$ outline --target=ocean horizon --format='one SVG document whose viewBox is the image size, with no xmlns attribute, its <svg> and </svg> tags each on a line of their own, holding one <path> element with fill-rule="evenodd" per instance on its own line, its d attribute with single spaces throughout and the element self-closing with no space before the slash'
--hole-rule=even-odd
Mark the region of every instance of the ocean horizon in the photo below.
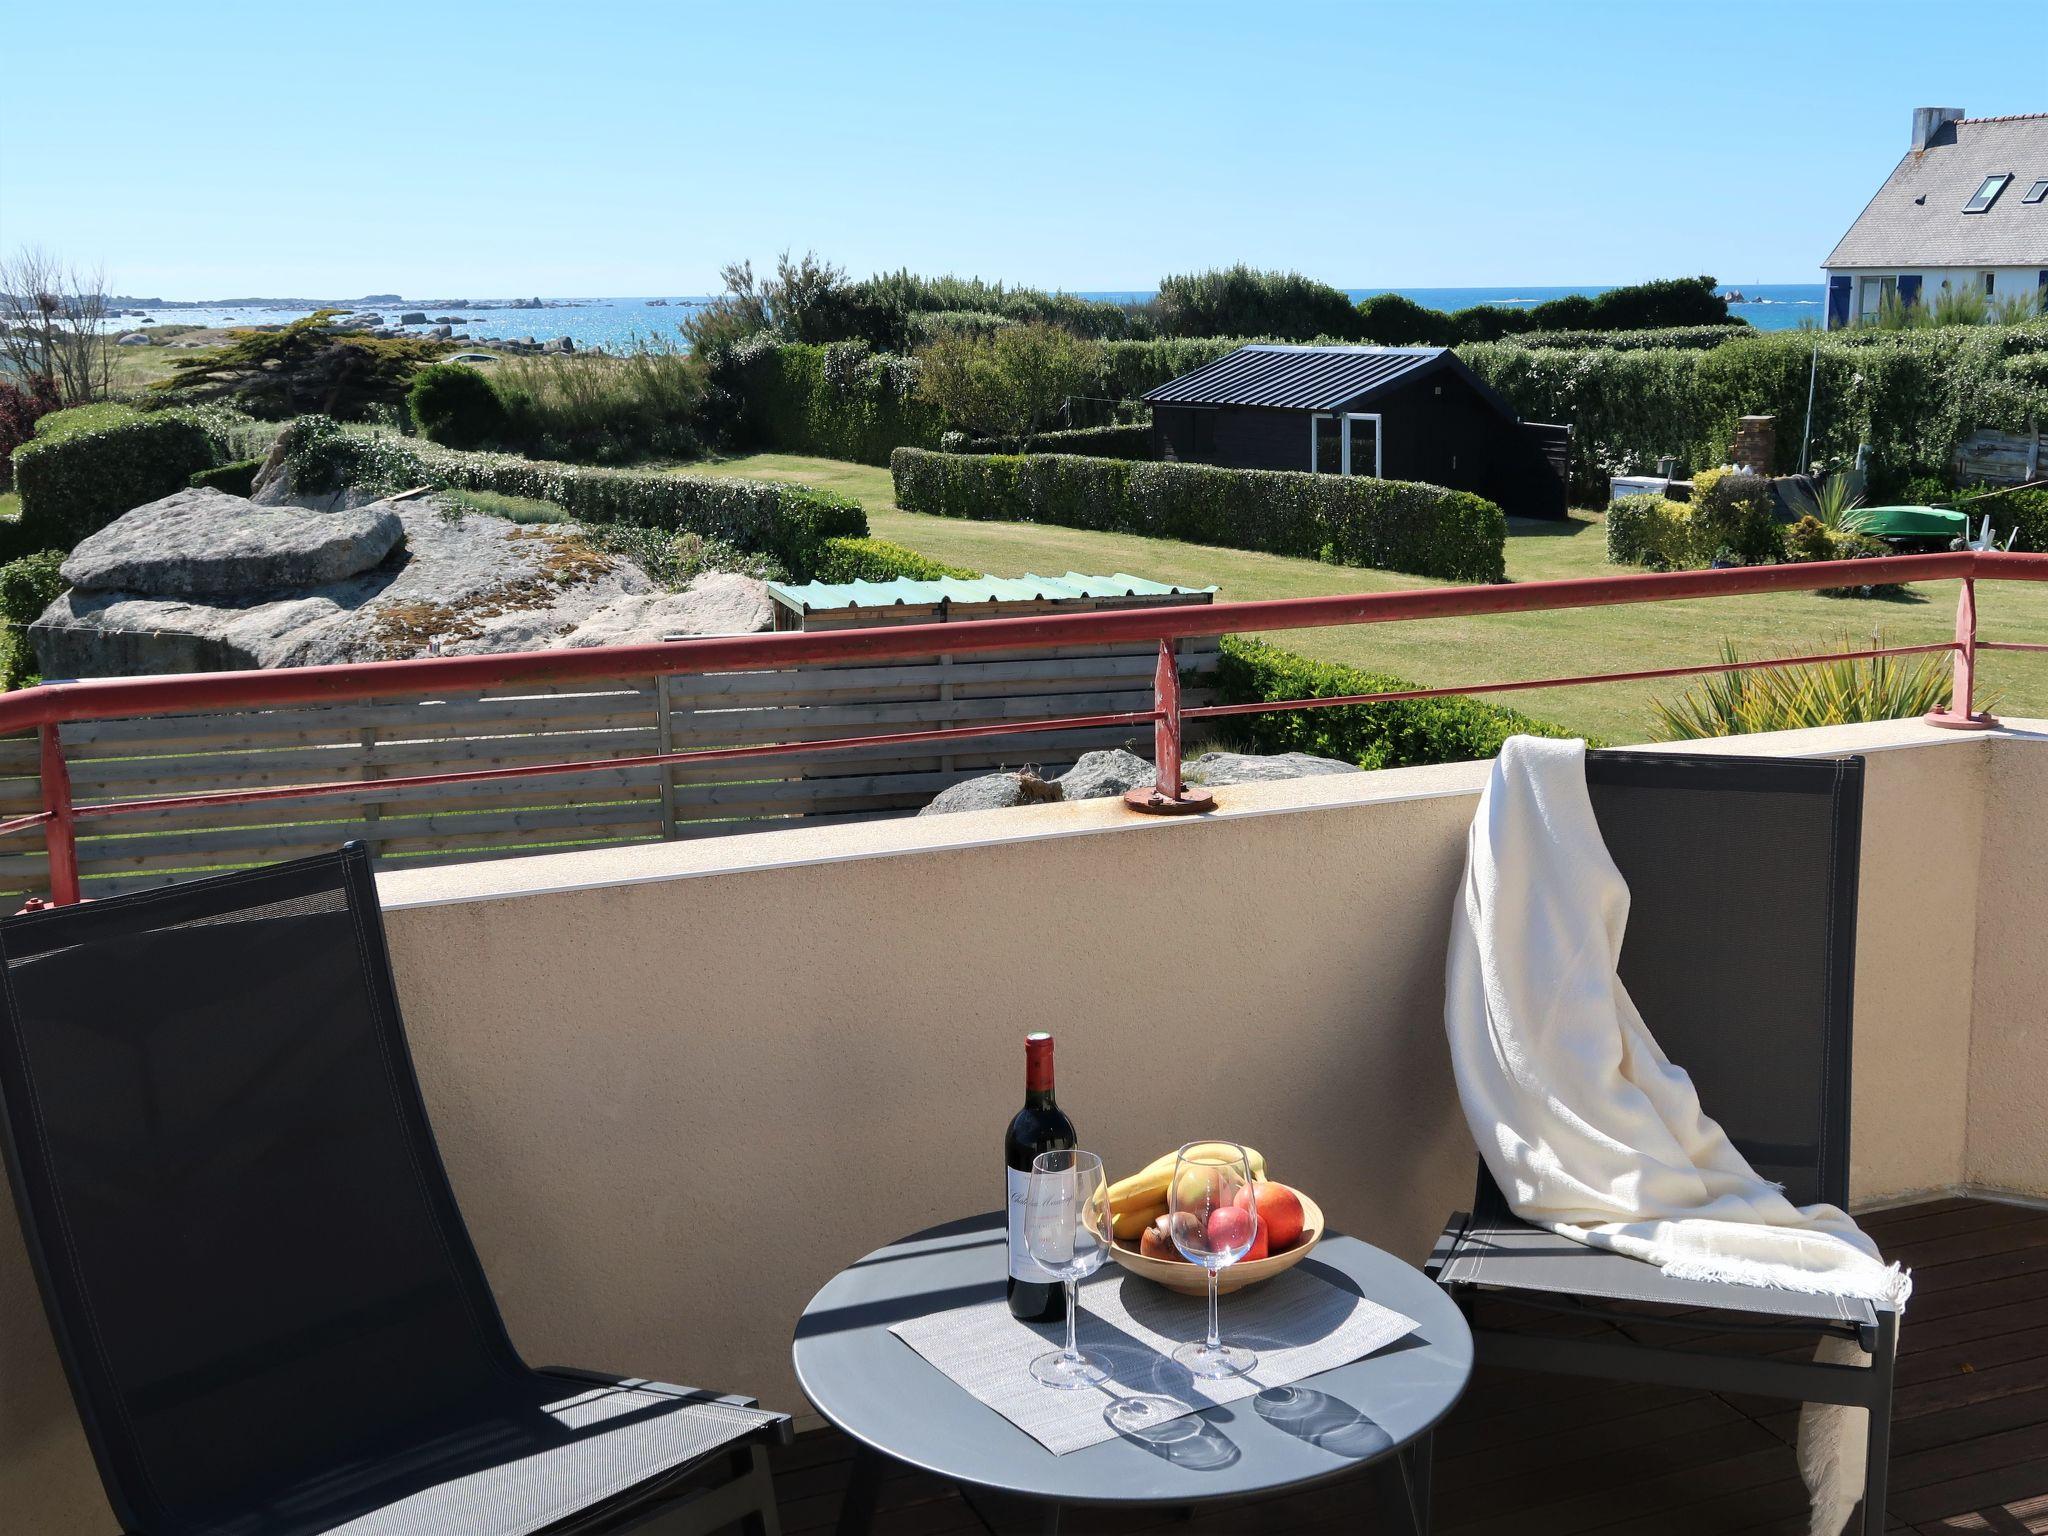
<svg viewBox="0 0 2048 1536">
<path fill-rule="evenodd" d="M 519 300 L 472 300 L 457 304 L 431 298 L 370 306 L 343 304 L 361 314 L 374 310 L 395 327 L 399 312 L 425 310 L 429 324 L 402 328 L 423 335 L 440 315 L 457 319 L 456 332 L 476 341 L 569 338 L 579 350 L 627 351 L 650 342 L 676 342 L 683 314 L 710 301 L 705 295 L 647 295 L 643 296 L 546 298 L 541 309 L 507 307 Z M 1573 294 L 1596 295 L 1616 285 L 1507 285 L 1492 287 L 1402 287 L 1345 289 L 1354 301 L 1384 293 L 1398 293 L 1426 307 L 1449 311 L 1482 304 L 1524 308 Z M 125 309 L 116 324 L 121 329 L 147 329 L 145 324 L 199 324 L 217 327 L 284 323 L 313 312 L 303 303 L 137 306 Z M 1795 329 L 1805 317 L 1822 315 L 1825 285 L 1814 283 L 1723 285 L 1723 291 L 1742 293 L 1744 302 L 1730 304 L 1731 314 L 1764 331 Z M 1141 302 L 1154 296 L 1151 290 L 1077 291 L 1080 297 L 1118 302 Z"/>
</svg>

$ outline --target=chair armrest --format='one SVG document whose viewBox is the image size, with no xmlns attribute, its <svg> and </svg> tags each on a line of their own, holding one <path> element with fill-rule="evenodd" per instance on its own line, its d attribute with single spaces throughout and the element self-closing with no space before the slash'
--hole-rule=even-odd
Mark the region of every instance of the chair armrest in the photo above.
<svg viewBox="0 0 2048 1536">
<path fill-rule="evenodd" d="M 1424 1274 L 1432 1280 L 1441 1283 L 1442 1270 L 1457 1247 L 1469 1225 L 1471 1218 L 1468 1212 L 1454 1212 L 1436 1241 L 1430 1254 L 1422 1266 Z"/>
<path fill-rule="evenodd" d="M 619 1386 L 628 1381 L 647 1381 L 652 1387 L 675 1386 L 679 1384 L 653 1382 L 647 1378 L 625 1377 L 615 1374 L 564 1366 L 549 1366 L 538 1368 L 540 1374 L 591 1385 Z M 679 1388 L 693 1400 L 740 1408 L 759 1410 L 759 1399 L 737 1394 L 718 1394 L 702 1388 Z"/>
</svg>

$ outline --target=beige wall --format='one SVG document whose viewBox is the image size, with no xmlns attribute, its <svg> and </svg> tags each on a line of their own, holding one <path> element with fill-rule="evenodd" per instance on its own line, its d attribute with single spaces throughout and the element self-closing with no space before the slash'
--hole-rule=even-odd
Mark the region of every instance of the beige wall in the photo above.
<svg viewBox="0 0 2048 1536">
<path fill-rule="evenodd" d="M 1237 788 L 1217 815 L 1193 821 L 1139 819 L 1106 802 L 508 861 L 383 877 L 388 927 L 418 1066 L 452 1179 L 517 1341 L 530 1360 L 608 1367 L 757 1393 L 774 1406 L 803 1408 L 786 1363 L 793 1318 L 825 1277 L 881 1240 L 997 1201 L 997 1136 L 1021 1094 L 1020 1035 L 1038 1027 L 1057 1032 L 1061 1100 L 1116 1172 L 1196 1135 L 1231 1134 L 1262 1147 L 1278 1175 L 1314 1191 L 1335 1223 L 1414 1258 L 1469 1189 L 1474 1156 L 1454 1096 L 1440 1026 L 1442 956 L 1463 836 L 1485 764 Z M 2037 923 L 2020 959 L 1990 951 L 1977 923 L 1981 846 L 1986 904 L 2031 914 L 2039 900 L 2043 847 L 1991 835 L 2048 788 L 2048 742 L 1959 738 L 1905 724 L 1745 740 L 1741 750 L 1870 752 L 1858 975 L 1856 1198 L 1869 1202 L 1992 1176 L 2007 1186 L 2048 1187 L 2048 1145 L 1973 1133 L 1973 1093 L 2002 1124 L 2024 1117 L 2012 1064 L 2042 1059 L 2039 1038 L 2020 1018 L 2045 980 Z M 99 1531 L 107 1525 L 10 1221 L 0 1232 L 0 1508 L 32 1511 L 28 1530 Z M 1992 978 L 1972 1007 L 1973 967 Z"/>
<path fill-rule="evenodd" d="M 1976 1187 L 2037 1197 L 2048 1195 L 2048 938 L 2048 735 L 2036 730 L 2031 739 L 1995 743 L 1995 770 L 1985 775 L 1986 796 L 1981 835 L 1981 875 L 1977 932 L 1967 1177 Z"/>
</svg>

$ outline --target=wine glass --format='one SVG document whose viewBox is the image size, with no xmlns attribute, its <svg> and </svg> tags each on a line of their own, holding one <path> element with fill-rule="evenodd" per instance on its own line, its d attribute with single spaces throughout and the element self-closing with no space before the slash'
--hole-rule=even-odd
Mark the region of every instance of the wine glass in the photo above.
<svg viewBox="0 0 2048 1536">
<path fill-rule="evenodd" d="M 1170 1236 L 1183 1257 L 1207 1271 L 1208 1323 L 1206 1340 L 1182 1345 L 1172 1357 L 1198 1378 L 1221 1379 L 1242 1375 L 1258 1363 L 1254 1352 L 1221 1342 L 1218 1326 L 1219 1272 L 1242 1258 L 1253 1246 L 1258 1224 L 1250 1167 L 1242 1147 L 1230 1142 L 1189 1143 L 1180 1149 L 1169 1191 Z"/>
<path fill-rule="evenodd" d="M 1024 1242 L 1030 1258 L 1065 1281 L 1067 1336 L 1066 1348 L 1039 1356 L 1030 1363 L 1033 1377 L 1051 1388 L 1076 1388 L 1098 1384 L 1109 1376 L 1105 1365 L 1077 1348 L 1078 1282 L 1099 1270 L 1109 1254 L 1111 1223 L 1103 1165 L 1095 1153 L 1070 1149 L 1058 1149 L 1038 1154 L 1033 1161 L 1025 1191 Z"/>
</svg>

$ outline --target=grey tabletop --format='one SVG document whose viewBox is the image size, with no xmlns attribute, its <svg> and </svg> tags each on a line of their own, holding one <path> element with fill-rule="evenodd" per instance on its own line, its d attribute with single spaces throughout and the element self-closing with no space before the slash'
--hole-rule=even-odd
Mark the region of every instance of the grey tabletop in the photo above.
<svg viewBox="0 0 2048 1536">
<path fill-rule="evenodd" d="M 874 1452 L 958 1484 L 1063 1504 L 1179 1504 L 1241 1497 L 1335 1478 L 1408 1446 L 1430 1431 L 1460 1398 L 1471 1373 L 1474 1345 L 1464 1319 L 1442 1291 L 1416 1268 L 1360 1240 L 1327 1234 L 1303 1268 L 1418 1321 L 1416 1331 L 1371 1356 L 1259 1395 L 1202 1411 L 1200 1432 L 1164 1445 L 1121 1437 L 1058 1457 L 949 1379 L 888 1329 L 906 1319 L 998 1297 L 1004 1289 L 1006 1243 L 1000 1212 L 927 1229 L 877 1250 L 836 1275 L 813 1297 L 796 1326 L 794 1367 L 808 1400 L 825 1419 Z M 1228 1338 L 1231 1297 L 1222 1301 L 1223 1332 Z"/>
</svg>

